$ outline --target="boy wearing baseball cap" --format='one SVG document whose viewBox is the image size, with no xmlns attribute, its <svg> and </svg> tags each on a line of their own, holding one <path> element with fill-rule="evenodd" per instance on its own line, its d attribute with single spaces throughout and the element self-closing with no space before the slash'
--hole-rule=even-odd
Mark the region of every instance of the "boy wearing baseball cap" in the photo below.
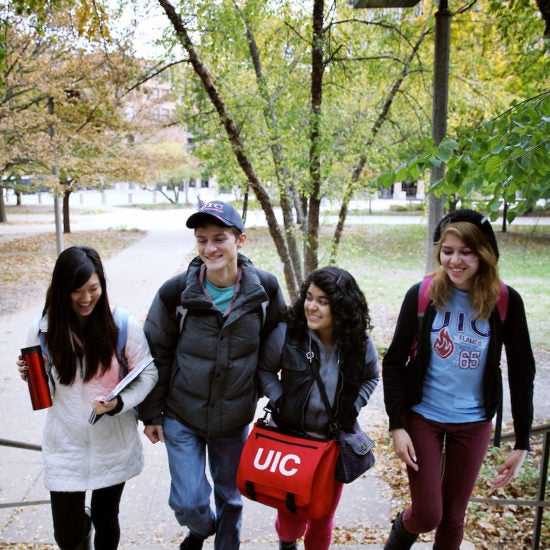
<svg viewBox="0 0 550 550">
<path fill-rule="evenodd" d="M 277 323 L 285 304 L 282 292 L 275 276 L 257 268 L 239 252 L 246 240 L 242 218 L 232 206 L 222 201 L 210 201 L 187 219 L 186 226 L 194 230 L 198 253 L 185 272 L 172 278 L 162 285 L 154 299 L 145 322 L 144 329 L 159 372 L 159 382 L 139 408 L 140 418 L 144 421 L 146 435 L 153 443 L 165 441 L 171 476 L 170 505 L 179 523 L 190 529 L 179 549 L 201 549 L 206 538 L 215 533 L 215 549 L 220 550 L 239 549 L 242 508 L 241 497 L 236 485 L 236 474 L 240 456 L 257 404 L 256 378 L 255 373 L 259 349 L 263 338 Z M 205 475 L 207 449 L 215 497 L 216 511 L 210 507 L 211 486 Z"/>
</svg>

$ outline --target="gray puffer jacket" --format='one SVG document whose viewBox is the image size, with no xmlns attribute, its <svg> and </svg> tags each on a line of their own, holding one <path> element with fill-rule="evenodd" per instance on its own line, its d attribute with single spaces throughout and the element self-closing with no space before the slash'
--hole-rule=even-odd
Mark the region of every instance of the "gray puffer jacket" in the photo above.
<svg viewBox="0 0 550 550">
<path fill-rule="evenodd" d="M 230 313 L 226 318 L 203 292 L 199 278 L 202 262 L 198 256 L 191 262 L 186 272 L 167 281 L 159 290 L 150 308 L 144 328 L 159 374 L 158 384 L 139 407 L 139 415 L 145 424 L 162 424 L 162 415 L 176 419 L 206 438 L 214 438 L 231 435 L 253 420 L 258 398 L 255 375 L 259 350 L 262 337 L 275 327 L 285 303 L 278 281 L 272 274 L 256 269 L 246 257 L 239 255 L 238 264 L 241 270 L 240 285 Z M 180 333 L 180 315 L 177 310 L 185 309 L 183 328 Z"/>
</svg>

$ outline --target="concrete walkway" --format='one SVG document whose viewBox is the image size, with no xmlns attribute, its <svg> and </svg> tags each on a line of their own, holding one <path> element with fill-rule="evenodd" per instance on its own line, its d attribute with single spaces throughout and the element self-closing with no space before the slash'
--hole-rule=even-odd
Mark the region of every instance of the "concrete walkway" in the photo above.
<svg viewBox="0 0 550 550">
<path fill-rule="evenodd" d="M 122 219 L 116 212 L 109 214 L 109 220 L 100 216 L 92 216 L 103 229 L 110 226 L 143 227 L 150 231 L 147 236 L 105 263 L 111 303 L 127 307 L 141 323 L 144 319 L 155 292 L 166 279 L 182 269 L 194 247 L 193 233 L 183 228 L 185 220 L 191 212 L 179 210 L 152 214 L 136 211 L 135 220 Z M 162 444 L 152 445 L 142 434 L 146 465 L 142 474 L 128 482 L 121 503 L 121 549 L 144 549 L 177 548 L 185 533 L 175 520 L 168 506 L 169 476 L 165 450 Z M 0 438 L 35 444 L 40 444 L 45 411 L 32 411 L 26 386 L 20 380 L 15 363 L 20 348 L 25 345 L 28 328 L 33 318 L 39 315 L 43 303 L 37 303 L 34 307 L 8 317 L 0 317 L 0 354 L 2 381 L 0 388 Z M 336 515 L 336 526 L 351 529 L 363 527 L 389 529 L 391 492 L 375 467 L 367 475 L 346 487 Z M 0 446 L 0 506 L 11 503 L 47 501 L 49 496 L 42 483 L 42 465 L 40 453 L 36 451 Z M 53 544 L 50 510 L 47 504 L 0 508 L 0 549 L 11 543 L 21 543 L 30 548 L 39 543 Z M 261 550 L 277 547 L 273 524 L 275 511 L 245 499 L 242 535 L 244 550 Z M 366 428 L 374 422 L 386 422 L 380 386 L 359 419 Z M 75 217 L 74 230 L 91 228 L 92 222 Z M 349 550 L 361 548 L 381 549 L 383 544 L 373 545 L 347 545 L 340 547 Z M 417 544 L 415 548 L 431 548 L 431 544 Z M 19 233 L 30 228 L 19 225 Z M 204 548 L 214 548 L 210 540 Z M 474 548 L 465 542 L 463 549 Z M 4 227 L 0 227 L 0 236 L 5 234 Z"/>
</svg>

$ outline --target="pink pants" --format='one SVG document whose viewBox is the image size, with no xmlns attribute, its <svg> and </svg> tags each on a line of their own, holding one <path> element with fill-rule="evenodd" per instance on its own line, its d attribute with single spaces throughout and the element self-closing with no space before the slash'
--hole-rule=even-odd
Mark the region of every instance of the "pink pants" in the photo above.
<svg viewBox="0 0 550 550">
<path fill-rule="evenodd" d="M 445 424 L 429 420 L 411 411 L 405 417 L 405 428 L 411 437 L 415 450 L 419 467 L 418 473 L 407 467 L 412 504 L 403 513 L 402 522 L 405 529 L 411 533 L 423 533 L 436 529 L 434 549 L 445 550 L 458 550 L 463 537 L 464 518 L 467 505 L 488 447 L 491 431 L 491 422 L 487 421 L 457 424 Z M 443 449 L 445 450 L 445 462 L 443 472 L 440 468 Z"/>
<path fill-rule="evenodd" d="M 296 540 L 304 536 L 304 544 L 305 550 L 329 550 L 332 537 L 333 522 L 336 509 L 340 500 L 344 483 L 336 482 L 331 513 L 328 515 L 316 520 L 306 520 L 299 518 L 288 512 L 279 510 L 276 518 L 275 525 L 279 540 L 287 542 Z"/>
</svg>

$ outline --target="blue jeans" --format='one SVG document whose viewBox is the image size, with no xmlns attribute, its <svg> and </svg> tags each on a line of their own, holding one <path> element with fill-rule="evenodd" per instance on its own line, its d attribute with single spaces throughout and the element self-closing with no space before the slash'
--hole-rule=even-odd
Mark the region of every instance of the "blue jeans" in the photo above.
<svg viewBox="0 0 550 550">
<path fill-rule="evenodd" d="M 215 533 L 214 550 L 234 550 L 240 548 L 240 532 L 242 520 L 242 500 L 236 484 L 236 476 L 240 457 L 248 432 L 248 426 L 243 427 L 239 435 L 208 440 L 198 435 L 192 430 L 176 420 L 165 417 L 163 427 L 171 477 L 171 486 L 169 503 L 180 525 L 187 526 L 192 533 L 205 538 Z M 212 488 L 206 476 L 206 450 L 208 450 L 209 467 L 213 482 L 216 513 L 211 510 L 210 501 Z"/>
</svg>

